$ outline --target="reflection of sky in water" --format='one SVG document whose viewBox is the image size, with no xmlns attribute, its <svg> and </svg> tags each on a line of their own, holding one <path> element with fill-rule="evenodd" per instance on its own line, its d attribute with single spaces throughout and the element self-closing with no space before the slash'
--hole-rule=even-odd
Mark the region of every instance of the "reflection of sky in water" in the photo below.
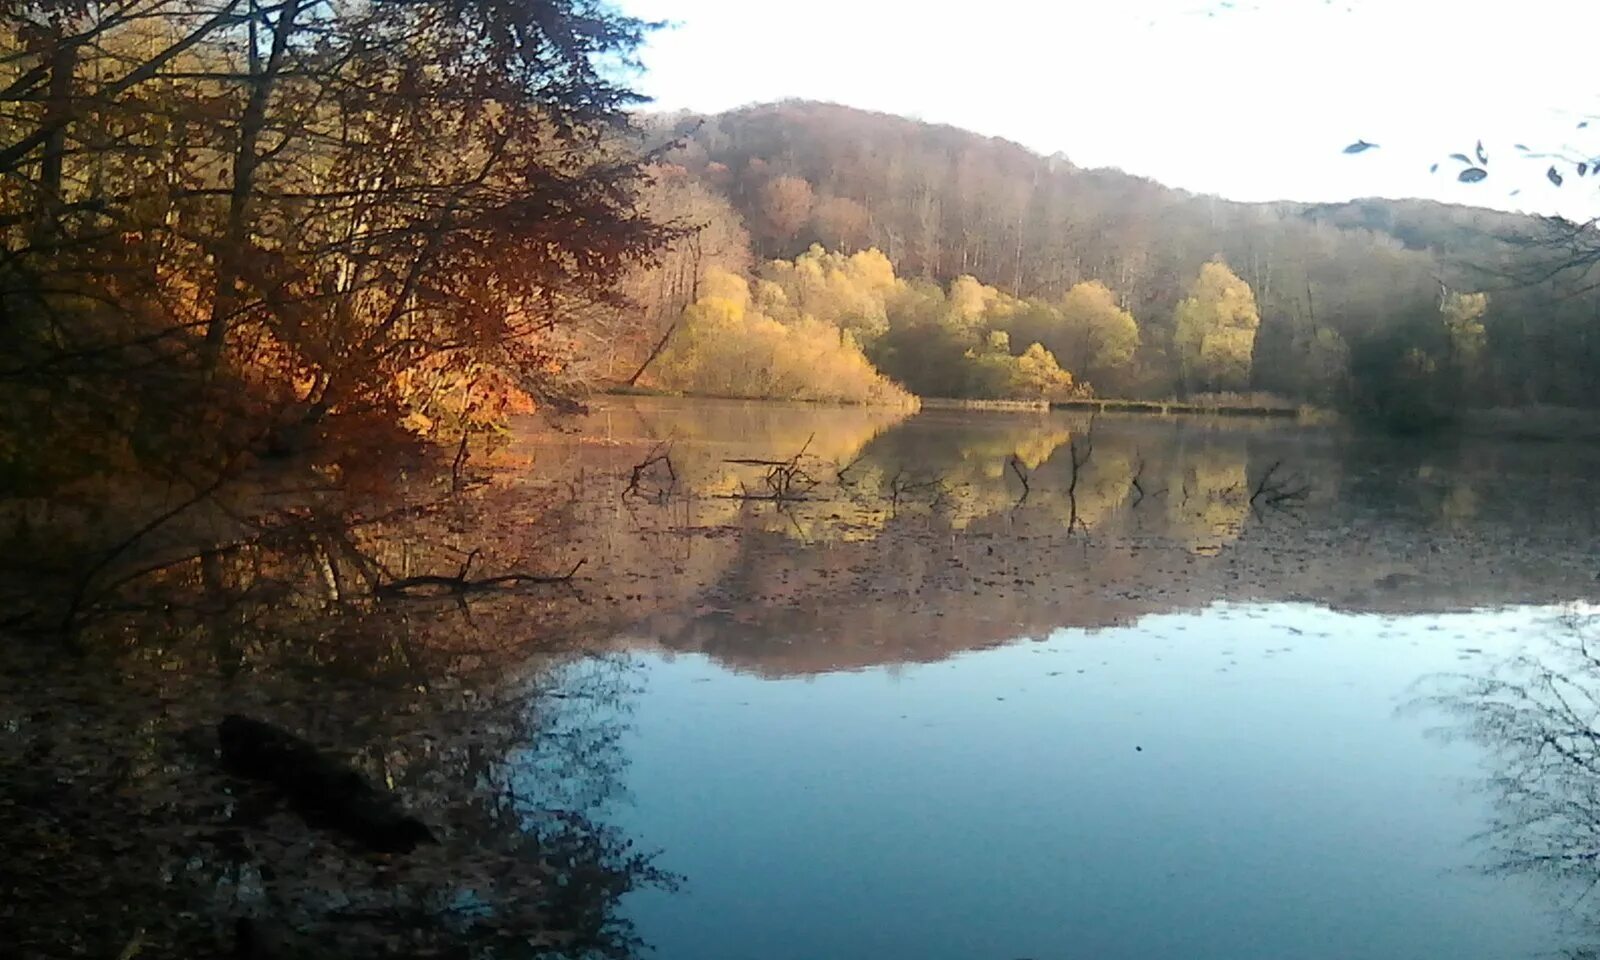
<svg viewBox="0 0 1600 960">
<path fill-rule="evenodd" d="M 1511 652 L 1550 623 L 1554 611 L 1536 608 L 1398 619 L 1340 614 L 1308 606 L 1216 606 L 1199 615 L 1150 616 L 1123 630 L 1069 631 L 934 663 L 774 681 L 732 673 L 701 656 L 643 659 L 645 682 L 625 745 L 633 807 L 619 812 L 620 826 L 664 855 L 661 865 L 689 878 L 683 894 L 634 894 L 629 907 L 663 960 L 916 957 L 1493 958 L 1528 956 L 1557 945 L 1537 889 L 1473 872 L 1469 838 L 1485 826 L 1484 800 L 1466 785 L 1482 772 L 1475 748 L 1424 737 L 1439 718 L 1398 709 L 1420 677 L 1440 671 L 1475 670 Z"/>
</svg>

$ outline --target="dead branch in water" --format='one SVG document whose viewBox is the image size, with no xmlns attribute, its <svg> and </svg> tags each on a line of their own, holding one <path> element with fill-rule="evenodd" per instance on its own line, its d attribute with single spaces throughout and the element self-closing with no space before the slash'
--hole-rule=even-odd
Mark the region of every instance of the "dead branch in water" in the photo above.
<svg viewBox="0 0 1600 960">
<path fill-rule="evenodd" d="M 1013 453 L 1009 459 L 1008 464 L 1021 483 L 1023 492 L 1013 506 L 1013 510 L 1021 506 L 1028 498 L 1031 492 L 1030 478 L 1024 467 L 1020 458 L 1017 454 Z"/>
<path fill-rule="evenodd" d="M 1083 467 L 1088 463 L 1093 455 L 1095 418 L 1091 416 L 1087 430 L 1082 437 L 1072 436 L 1069 440 L 1070 471 L 1068 490 L 1069 498 L 1074 497 Z"/>
<path fill-rule="evenodd" d="M 766 486 L 766 492 L 751 492 L 741 484 L 742 492 L 731 498 L 749 500 L 764 500 L 786 503 L 805 499 L 805 495 L 818 486 L 821 482 L 806 469 L 802 462 L 813 439 L 814 433 L 795 455 L 785 460 L 773 460 L 746 458 L 724 459 L 725 463 L 747 466 L 760 466 L 768 468 L 763 480 Z"/>
<path fill-rule="evenodd" d="M 663 485 L 658 483 L 655 490 L 647 496 L 659 501 L 665 501 L 676 488 L 678 479 L 675 468 L 670 457 L 671 443 L 657 443 L 649 452 L 646 458 L 631 468 L 630 480 L 622 494 L 624 499 L 630 496 L 647 497 L 642 487 L 654 467 L 659 466 L 664 468 L 668 476 L 668 482 Z"/>
<path fill-rule="evenodd" d="M 470 580 L 466 575 L 471 564 L 479 552 L 475 549 L 469 555 L 460 572 L 455 576 L 435 575 L 421 575 L 402 578 L 379 585 L 374 592 L 381 596 L 411 596 L 428 589 L 438 589 L 448 593 L 469 593 L 507 586 L 569 583 L 587 560 L 581 559 L 562 575 L 538 575 L 522 572 L 516 572 Z"/>
<path fill-rule="evenodd" d="M 888 486 L 891 514 L 897 517 L 899 505 L 923 493 L 932 492 L 927 504 L 931 507 L 940 503 L 949 492 L 942 477 L 936 475 L 929 479 L 919 479 L 915 474 L 909 474 L 902 465 L 889 480 Z"/>
<path fill-rule="evenodd" d="M 1253 506 L 1260 504 L 1268 506 L 1282 506 L 1299 503 L 1306 499 L 1310 491 L 1310 484 L 1296 475 L 1280 475 L 1279 471 L 1284 463 L 1280 460 L 1270 465 L 1254 485 L 1248 502 Z"/>
<path fill-rule="evenodd" d="M 1079 514 L 1076 494 L 1083 469 L 1093 456 L 1095 417 L 1091 416 L 1088 427 L 1081 439 L 1077 436 L 1072 436 L 1069 440 L 1070 475 L 1067 490 L 1069 512 L 1068 535 L 1075 529 L 1081 529 L 1087 534 L 1088 527 Z"/>
<path fill-rule="evenodd" d="M 842 487 L 849 487 L 854 485 L 855 480 L 847 480 L 846 477 L 862 460 L 864 453 L 858 453 L 858 455 L 846 464 L 842 466 L 835 465 L 835 482 Z"/>
<path fill-rule="evenodd" d="M 1131 507 L 1138 507 L 1146 497 L 1154 497 L 1162 495 L 1168 492 L 1168 487 L 1153 491 L 1146 491 L 1143 482 L 1146 462 L 1141 455 L 1135 463 L 1130 485 L 1136 496 L 1131 503 Z"/>
</svg>

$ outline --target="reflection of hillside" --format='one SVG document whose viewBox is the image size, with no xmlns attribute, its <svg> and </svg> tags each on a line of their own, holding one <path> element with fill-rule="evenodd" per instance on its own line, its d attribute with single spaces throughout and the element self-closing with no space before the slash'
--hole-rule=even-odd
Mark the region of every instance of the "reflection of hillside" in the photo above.
<svg viewBox="0 0 1600 960">
<path fill-rule="evenodd" d="M 1192 422 L 1102 418 L 1094 425 L 1093 452 L 1072 484 L 1071 442 L 1089 435 L 1086 418 L 932 413 L 917 416 L 872 437 L 854 456 L 846 485 L 824 483 L 810 499 L 785 506 L 686 494 L 667 504 L 620 506 L 611 495 L 597 496 L 581 524 L 613 617 L 633 641 L 706 652 L 755 672 L 788 673 L 931 659 L 1060 627 L 1100 627 L 1222 600 L 1297 600 L 1370 611 L 1434 610 L 1586 596 L 1595 587 L 1584 566 L 1588 541 L 1550 497 L 1581 495 L 1558 463 L 1533 467 L 1539 481 L 1493 460 L 1484 474 L 1467 458 L 1451 467 L 1452 486 L 1436 494 L 1412 484 L 1417 468 L 1402 461 L 1390 468 L 1369 449 L 1349 461 L 1319 435 Z M 1310 496 L 1291 512 L 1250 504 L 1251 486 L 1278 460 L 1311 485 Z M 1480 505 L 1499 488 L 1515 489 L 1518 505 L 1542 482 L 1542 522 L 1520 509 L 1466 511 L 1458 490 L 1470 483 Z M 721 438 L 713 446 L 728 456 L 771 456 L 774 440 Z M 648 440 L 618 438 L 610 460 L 621 471 Z M 1008 461 L 1020 459 L 1030 483 L 1027 497 Z"/>
<path fill-rule="evenodd" d="M 1145 616 L 1197 609 L 1218 601 L 1310 602 L 1352 611 L 1393 613 L 1450 610 L 1586 595 L 1594 586 L 1581 572 L 1559 573 L 1553 561 L 1508 577 L 1494 557 L 1475 557 L 1472 544 L 1454 543 L 1420 563 L 1400 538 L 1389 540 L 1376 530 L 1336 543 L 1300 545 L 1278 530 L 1260 531 L 1213 555 L 1196 555 L 1186 542 L 1118 542 L 1080 537 L 1069 543 L 1043 534 L 1020 540 L 999 523 L 957 539 L 927 537 L 904 524 L 891 526 L 875 543 L 835 544 L 822 551 L 795 551 L 791 543 L 774 537 L 748 543 L 719 584 L 678 608 L 643 617 L 625 633 L 633 642 L 705 652 L 741 668 L 764 674 L 799 673 L 941 659 L 954 653 L 1067 628 L 1095 629 L 1131 623 Z"/>
</svg>

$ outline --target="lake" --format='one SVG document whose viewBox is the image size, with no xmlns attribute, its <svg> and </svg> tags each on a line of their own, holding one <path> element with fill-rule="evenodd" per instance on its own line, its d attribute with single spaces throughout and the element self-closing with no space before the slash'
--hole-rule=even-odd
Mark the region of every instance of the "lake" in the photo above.
<svg viewBox="0 0 1600 960">
<path fill-rule="evenodd" d="M 96 622 L 84 660 L 6 652 L 0 826 L 17 863 L 50 864 L 53 881 L 12 882 L 7 922 L 26 957 L 63 942 L 114 957 L 138 931 L 147 956 L 230 942 L 241 916 L 272 932 L 288 955 L 372 944 L 452 955 L 655 956 L 668 960 L 735 958 L 1506 958 L 1573 954 L 1598 942 L 1592 887 L 1600 878 L 1600 661 L 1594 658 L 1600 448 L 1569 444 L 1397 442 L 1277 421 L 969 411 L 903 411 L 611 397 L 577 420 L 521 423 L 466 493 L 438 507 L 301 527 L 177 564 Z M 216 772 L 203 731 L 231 710 L 282 723 L 393 787 L 442 840 L 406 859 L 367 857 Z M 381 590 L 381 584 L 462 570 L 571 578 L 469 591 Z"/>
</svg>

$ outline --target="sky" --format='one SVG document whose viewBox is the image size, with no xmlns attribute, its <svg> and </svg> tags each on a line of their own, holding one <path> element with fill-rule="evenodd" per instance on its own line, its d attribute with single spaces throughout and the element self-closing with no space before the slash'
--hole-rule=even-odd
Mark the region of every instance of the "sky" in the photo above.
<svg viewBox="0 0 1600 960">
<path fill-rule="evenodd" d="M 710 112 L 786 98 L 817 99 L 939 122 L 1013 140 L 1044 154 L 1060 152 L 1082 167 L 1115 167 L 1180 188 L 1242 200 L 1340 200 L 1360 196 L 1415 197 L 1585 218 L 1600 215 L 1600 178 L 1553 187 L 1543 176 L 1550 161 L 1521 158 L 1512 145 L 1600 154 L 1600 5 L 1588 0 L 989 0 L 979 3 L 891 0 L 617 0 L 629 14 L 670 23 L 647 42 L 638 86 L 660 109 Z M 1459 184 L 1454 153 L 1472 154 L 1480 138 L 1489 154 L 1489 179 L 1479 184 Z M 1360 138 L 1380 146 L 1352 157 L 1341 150 Z M 1593 131 L 1576 127 L 1588 115 L 1596 115 Z"/>
</svg>

